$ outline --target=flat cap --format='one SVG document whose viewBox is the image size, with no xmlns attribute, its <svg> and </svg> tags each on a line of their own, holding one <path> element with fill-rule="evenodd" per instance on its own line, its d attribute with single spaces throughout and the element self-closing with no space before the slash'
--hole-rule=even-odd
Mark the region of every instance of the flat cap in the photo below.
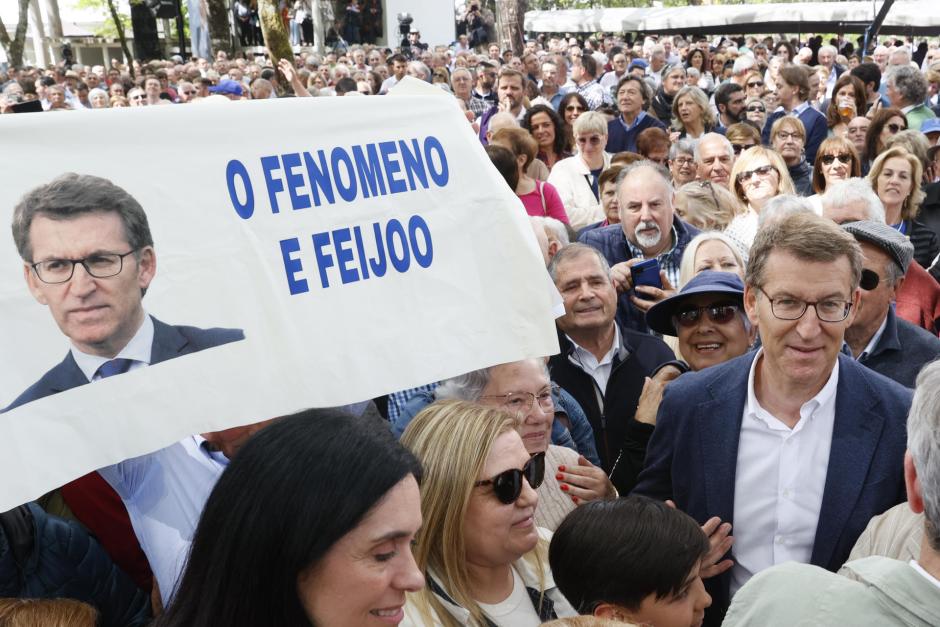
<svg viewBox="0 0 940 627">
<path fill-rule="evenodd" d="M 900 267 L 905 274 L 914 256 L 914 247 L 907 237 L 894 228 L 886 224 L 870 221 L 857 221 L 843 224 L 842 228 L 854 236 L 857 240 L 867 242 L 880 248 L 890 256 Z"/>
</svg>

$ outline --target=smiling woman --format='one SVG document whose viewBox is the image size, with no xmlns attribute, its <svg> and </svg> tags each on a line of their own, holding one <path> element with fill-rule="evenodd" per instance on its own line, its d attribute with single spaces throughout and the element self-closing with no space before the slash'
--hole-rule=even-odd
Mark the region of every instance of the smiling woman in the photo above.
<svg viewBox="0 0 940 627">
<path fill-rule="evenodd" d="M 414 553 L 429 585 L 408 597 L 405 624 L 426 626 L 491 625 L 498 627 L 537 625 L 549 619 L 576 614 L 555 586 L 547 565 L 547 533 L 535 526 L 536 490 L 544 479 L 544 454 L 530 455 L 517 429 L 519 419 L 507 412 L 463 401 L 444 401 L 433 404 L 417 415 L 406 429 L 401 441 L 419 458 L 426 470 L 421 497 L 424 524 Z"/>
<path fill-rule="evenodd" d="M 173 601 L 154 627 L 208 627 L 212 626 L 255 627 L 259 625 L 355 627 L 396 624 L 402 619 L 406 592 L 422 589 L 424 580 L 413 559 L 410 547 L 422 523 L 419 492 L 420 466 L 409 452 L 397 444 L 386 428 L 335 410 L 310 410 L 278 421 L 251 438 L 227 468 L 209 498 L 195 534 L 187 568 Z"/>
</svg>

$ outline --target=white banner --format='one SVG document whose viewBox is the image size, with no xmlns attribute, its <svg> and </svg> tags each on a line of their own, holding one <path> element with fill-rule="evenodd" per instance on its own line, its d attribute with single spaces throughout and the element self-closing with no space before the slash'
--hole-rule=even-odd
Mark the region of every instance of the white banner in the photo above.
<svg viewBox="0 0 940 627">
<path fill-rule="evenodd" d="M 395 97 L 289 99 L 0 117 L 0 213 L 6 234 L 0 238 L 0 407 L 5 407 L 66 357 L 71 345 L 49 310 L 31 294 L 9 230 L 15 206 L 26 192 L 68 172 L 104 177 L 136 198 L 147 214 L 154 241 L 156 273 L 142 302 L 147 313 L 166 324 L 242 329 L 245 339 L 200 351 L 29 402 L 0 415 L 0 511 L 16 506 L 91 470 L 167 446 L 187 435 L 245 424 L 311 407 L 351 403 L 494 364 L 558 351 L 543 263 L 522 206 L 494 169 L 452 99 L 415 96 Z"/>
</svg>

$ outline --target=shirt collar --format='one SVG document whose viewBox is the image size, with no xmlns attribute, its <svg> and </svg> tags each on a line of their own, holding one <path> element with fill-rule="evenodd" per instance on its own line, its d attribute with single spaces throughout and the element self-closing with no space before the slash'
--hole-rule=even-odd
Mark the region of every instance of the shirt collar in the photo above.
<svg viewBox="0 0 940 627">
<path fill-rule="evenodd" d="M 614 357 L 617 353 L 621 345 L 621 337 L 618 325 L 614 322 L 614 334 L 611 347 L 601 359 L 597 361 L 598 366 L 613 362 Z M 564 335 L 572 345 L 573 352 L 579 355 L 589 355 L 594 358 L 593 353 L 579 345 L 573 338 L 566 334 Z"/>
<path fill-rule="evenodd" d="M 679 238 L 674 219 L 670 233 L 672 240 L 672 247 L 656 256 L 657 259 L 663 259 L 672 255 L 676 250 L 678 246 Z M 642 250 L 634 245 L 629 239 L 625 237 L 628 249 L 631 254 L 631 258 L 646 258 Z"/>
<path fill-rule="evenodd" d="M 154 332 L 153 322 L 149 315 L 145 314 L 143 323 L 128 343 L 114 358 L 124 358 L 150 365 L 151 357 Z M 102 365 L 112 359 L 82 352 L 73 345 L 70 350 L 77 365 L 88 380 L 92 381 L 95 374 Z"/>
<path fill-rule="evenodd" d="M 809 102 L 805 101 L 793 108 L 793 114 L 799 116 L 810 107 Z"/>
<path fill-rule="evenodd" d="M 879 342 L 886 329 L 888 322 L 888 315 L 886 315 L 882 323 L 858 358 L 859 361 L 866 358 L 872 354 Z"/>
<path fill-rule="evenodd" d="M 804 422 L 804 418 L 812 419 L 819 408 L 834 402 L 838 385 L 839 367 L 839 362 L 837 358 L 827 382 L 815 396 L 801 405 L 800 410 L 801 419 L 793 431 L 797 431 Z M 763 408 L 756 397 L 755 388 L 756 369 L 760 360 L 763 356 L 763 348 L 759 348 L 752 362 L 748 378 L 747 397 L 744 413 L 745 419 L 752 418 L 759 420 L 770 426 L 774 424 L 769 421 L 770 417 L 779 423 L 779 420 Z"/>
<path fill-rule="evenodd" d="M 641 110 L 634 120 L 632 124 L 628 125 L 623 119 L 622 115 L 617 118 L 626 131 L 628 132 L 639 125 L 640 123 L 647 115 L 645 111 Z"/>
<path fill-rule="evenodd" d="M 916 108 L 917 104 L 911 104 L 900 109 L 902 112 L 906 114 Z"/>
</svg>

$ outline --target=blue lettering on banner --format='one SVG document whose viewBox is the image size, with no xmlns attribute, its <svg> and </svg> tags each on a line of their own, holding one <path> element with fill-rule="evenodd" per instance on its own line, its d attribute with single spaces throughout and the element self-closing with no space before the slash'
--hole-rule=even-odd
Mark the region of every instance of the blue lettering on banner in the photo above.
<svg viewBox="0 0 940 627">
<path fill-rule="evenodd" d="M 326 150 L 296 152 L 260 157 L 260 165 L 272 214 L 280 214 L 279 195 L 286 191 L 292 210 L 298 210 L 336 204 L 338 198 L 349 203 L 360 200 L 413 191 L 419 188 L 444 187 L 449 183 L 449 164 L 443 145 L 436 137 L 428 136 L 422 139 L 394 140 L 345 147 L 339 146 Z M 226 167 L 226 181 L 232 206 L 241 218 L 250 219 L 254 212 L 254 195 L 247 167 L 240 160 L 230 160 Z M 245 200 L 240 200 L 238 181 L 244 190 Z"/>
<path fill-rule="evenodd" d="M 309 292 L 309 287 L 305 276 L 305 263 L 312 263 L 316 265 L 320 286 L 325 289 L 371 279 L 383 278 L 391 269 L 402 275 L 417 268 L 429 268 L 433 259 L 433 243 L 430 228 L 420 215 L 412 215 L 407 222 L 407 228 L 398 219 L 391 219 L 386 222 L 375 222 L 363 228 L 359 226 L 338 228 L 331 231 L 315 233 L 311 235 L 312 251 L 304 250 L 298 238 L 289 238 L 280 241 L 281 254 L 290 293 L 294 295 Z"/>
<path fill-rule="evenodd" d="M 243 163 L 237 160 L 232 160 L 227 164 L 226 171 L 226 178 L 228 190 L 232 204 L 237 214 L 244 219 L 248 219 L 252 217 L 254 210 L 254 198 L 252 186 L 247 170 Z M 241 180 L 245 193 L 246 200 L 243 204 L 239 198 L 238 191 L 235 184 L 236 177 Z"/>
</svg>

